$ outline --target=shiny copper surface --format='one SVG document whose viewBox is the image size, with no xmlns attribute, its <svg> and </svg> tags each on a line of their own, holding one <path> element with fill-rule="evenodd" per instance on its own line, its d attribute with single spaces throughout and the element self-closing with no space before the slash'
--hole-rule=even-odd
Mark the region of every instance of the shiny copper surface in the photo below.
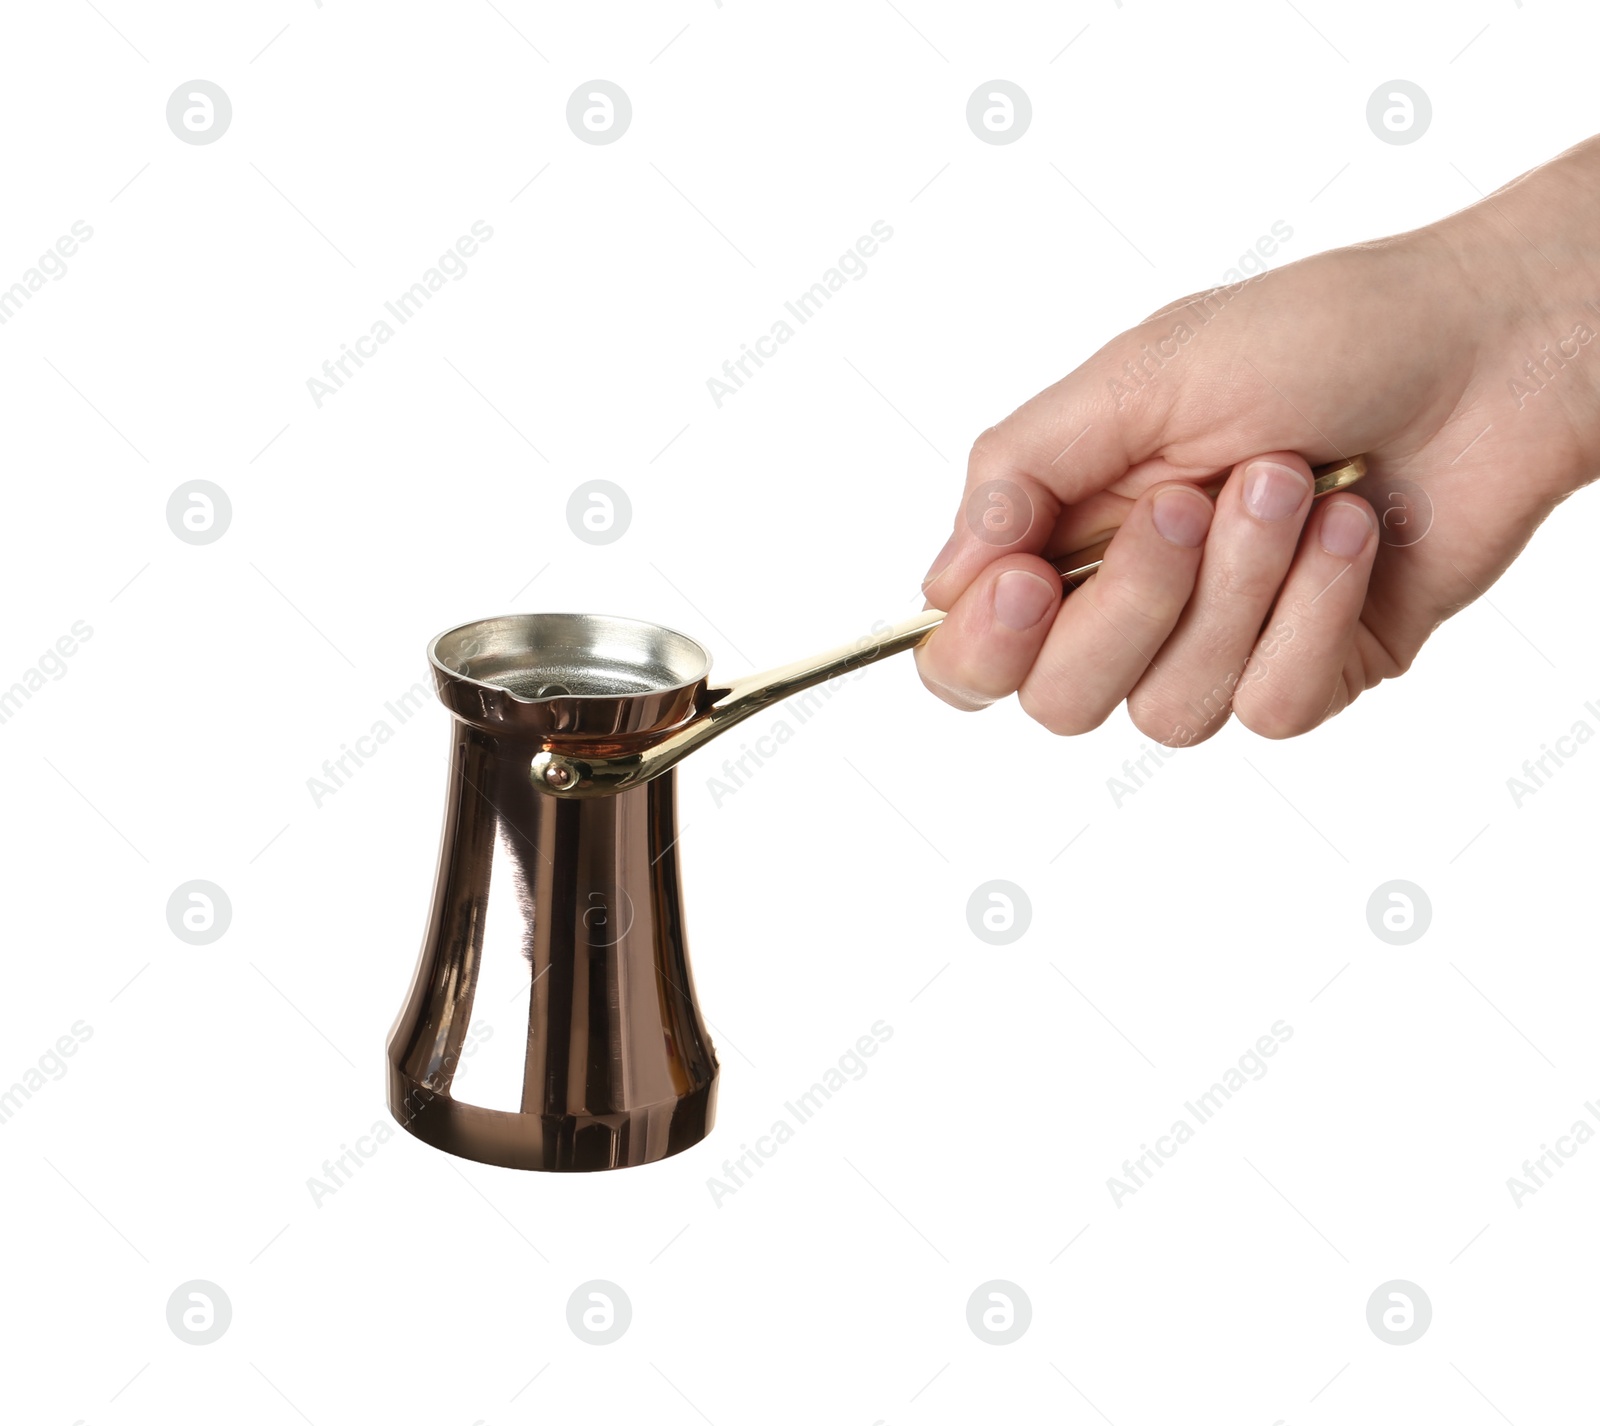
<svg viewBox="0 0 1600 1426">
<path fill-rule="evenodd" d="M 445 822 L 433 907 L 411 990 L 388 1043 L 388 1096 L 391 1112 L 410 1133 L 452 1154 L 513 1168 L 584 1171 L 643 1164 L 680 1152 L 707 1134 L 714 1119 L 717 1061 L 695 1001 L 682 915 L 676 845 L 675 778 L 666 775 L 611 798 L 566 803 L 540 793 L 528 772 L 538 742 L 472 725 L 457 716 Z"/>
</svg>

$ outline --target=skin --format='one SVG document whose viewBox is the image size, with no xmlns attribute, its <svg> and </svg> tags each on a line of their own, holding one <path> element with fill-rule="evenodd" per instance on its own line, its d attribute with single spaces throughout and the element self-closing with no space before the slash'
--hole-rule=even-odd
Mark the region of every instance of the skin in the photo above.
<svg viewBox="0 0 1600 1426">
<path fill-rule="evenodd" d="M 1208 739 L 1233 715 L 1256 733 L 1277 739 L 1307 733 L 1381 681 L 1406 672 L 1433 629 L 1489 589 L 1561 500 L 1600 475 L 1600 138 L 1588 141 L 1462 212 L 1414 233 L 1318 255 L 1233 287 L 1181 299 L 1148 318 L 977 438 L 951 537 L 923 584 L 929 603 L 950 615 L 916 654 L 924 684 L 954 707 L 976 710 L 1015 692 L 1028 715 L 1059 735 L 1093 730 L 1124 700 L 1140 732 L 1173 747 Z M 1116 529 L 1101 570 L 1065 600 L 1047 559 L 1086 548 Z M 1370 472 L 1354 491 L 1310 500 L 1310 467 L 1363 452 Z M 1226 478 L 1213 510 L 1199 487 Z"/>
</svg>

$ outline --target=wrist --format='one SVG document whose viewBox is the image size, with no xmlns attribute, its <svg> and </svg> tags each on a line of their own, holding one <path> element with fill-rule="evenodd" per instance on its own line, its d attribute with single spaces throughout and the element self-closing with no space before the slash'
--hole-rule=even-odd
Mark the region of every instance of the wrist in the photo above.
<svg viewBox="0 0 1600 1426">
<path fill-rule="evenodd" d="M 1420 241 L 1442 244 L 1451 258 L 1447 269 L 1460 287 L 1451 300 L 1475 309 L 1475 393 L 1487 421 L 1534 420 L 1541 426 L 1539 471 L 1531 472 L 1555 499 L 1563 497 L 1600 475 L 1600 140 L 1591 140 L 1481 199 L 1474 205 L 1413 235 Z"/>
</svg>

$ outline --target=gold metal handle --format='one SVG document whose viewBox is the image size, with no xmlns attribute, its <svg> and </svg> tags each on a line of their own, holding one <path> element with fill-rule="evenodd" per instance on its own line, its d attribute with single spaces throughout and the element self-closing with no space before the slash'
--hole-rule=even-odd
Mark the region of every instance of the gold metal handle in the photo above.
<svg viewBox="0 0 1600 1426">
<path fill-rule="evenodd" d="M 709 706 L 700 716 L 641 751 L 594 759 L 547 750 L 532 759 L 532 774 L 547 792 L 563 797 L 609 796 L 662 774 L 700 746 L 743 720 L 800 692 L 921 644 L 945 617 L 944 611 L 926 610 L 864 641 L 737 680 L 719 689 L 708 690 Z"/>
<path fill-rule="evenodd" d="M 921 645 L 946 617 L 946 612 L 930 608 L 899 622 L 873 638 L 707 690 L 705 711 L 644 749 L 626 754 L 590 758 L 546 749 L 531 762 L 532 775 L 543 790 L 558 797 L 579 798 L 612 795 L 664 773 L 697 748 L 743 720 L 790 697 L 862 667 Z M 1100 567 L 1110 534 L 1096 545 L 1052 561 L 1069 593 L 1079 587 Z M 1360 455 L 1315 469 L 1314 499 L 1357 483 L 1367 471 L 1366 458 Z M 1215 500 L 1221 481 L 1202 489 Z"/>
</svg>

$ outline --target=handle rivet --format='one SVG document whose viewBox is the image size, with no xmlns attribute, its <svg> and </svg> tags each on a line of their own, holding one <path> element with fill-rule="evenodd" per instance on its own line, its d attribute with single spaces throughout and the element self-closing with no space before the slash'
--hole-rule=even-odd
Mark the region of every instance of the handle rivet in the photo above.
<svg viewBox="0 0 1600 1426">
<path fill-rule="evenodd" d="M 571 768 L 561 764 L 552 763 L 544 770 L 544 777 L 547 783 L 553 787 L 564 788 L 570 785 L 574 779 L 574 774 Z"/>
</svg>

